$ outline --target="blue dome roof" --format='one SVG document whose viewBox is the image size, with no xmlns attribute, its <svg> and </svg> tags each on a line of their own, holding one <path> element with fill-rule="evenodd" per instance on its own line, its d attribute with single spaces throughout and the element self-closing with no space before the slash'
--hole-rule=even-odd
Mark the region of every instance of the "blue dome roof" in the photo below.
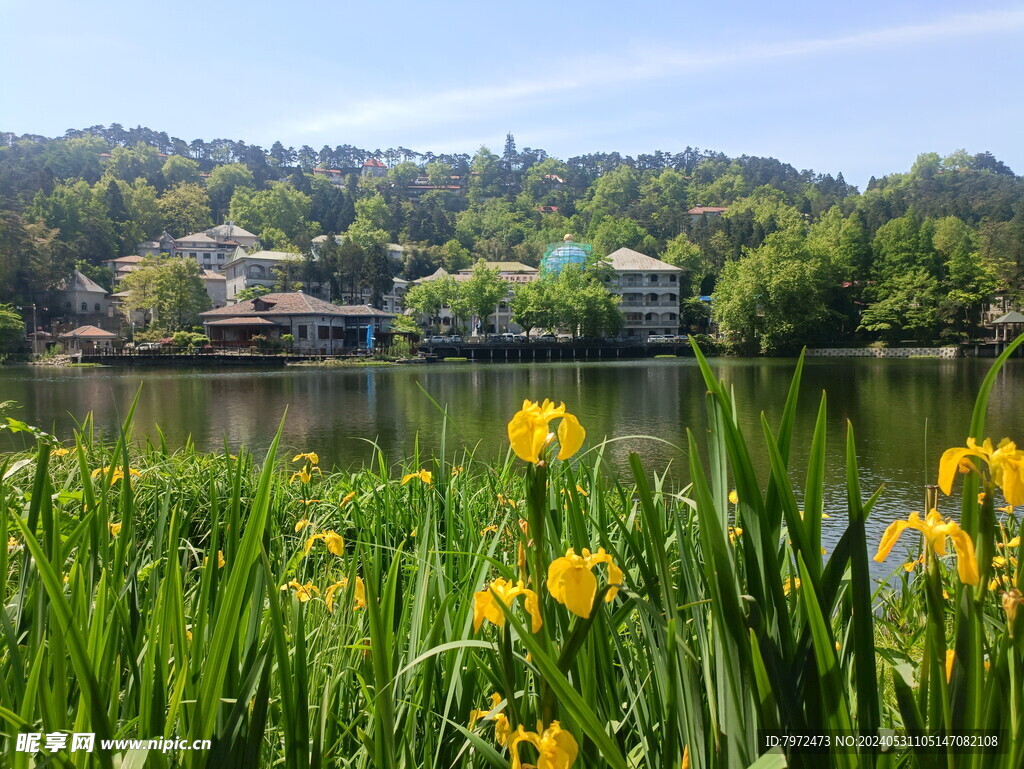
<svg viewBox="0 0 1024 769">
<path fill-rule="evenodd" d="M 587 251 L 579 245 L 572 241 L 551 250 L 549 254 L 542 260 L 542 270 L 558 274 L 566 264 L 573 264 L 584 266 L 588 257 Z"/>
</svg>

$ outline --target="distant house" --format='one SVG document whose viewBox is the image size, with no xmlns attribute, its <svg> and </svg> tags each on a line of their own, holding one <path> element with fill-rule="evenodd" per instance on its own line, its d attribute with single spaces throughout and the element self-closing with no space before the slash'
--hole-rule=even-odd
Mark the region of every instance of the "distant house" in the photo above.
<svg viewBox="0 0 1024 769">
<path fill-rule="evenodd" d="M 367 177 L 375 177 L 379 178 L 387 175 L 387 166 L 381 161 L 374 158 L 368 158 L 363 164 L 361 171 L 361 176 Z"/>
<path fill-rule="evenodd" d="M 257 247 L 259 237 L 230 221 L 225 224 L 210 228 L 202 232 L 193 233 L 176 239 L 164 232 L 158 240 L 140 243 L 137 247 L 139 254 L 145 256 L 157 256 L 161 254 L 167 254 L 173 257 L 185 257 L 195 259 L 201 268 L 223 272 L 226 264 L 233 259 L 238 249 L 242 250 Z"/>
<path fill-rule="evenodd" d="M 303 262 L 303 256 L 299 253 L 261 250 L 250 254 L 239 248 L 232 260 L 224 266 L 226 302 L 235 303 L 234 297 L 243 290 L 257 286 L 272 288 L 278 281 L 278 271 L 282 268 L 292 269 L 298 281 L 303 282 L 299 270 Z M 322 284 L 314 282 L 302 285 L 306 294 L 330 301 L 331 297 L 329 283 Z"/>
<path fill-rule="evenodd" d="M 138 254 L 144 256 L 158 256 L 164 253 L 171 254 L 175 251 L 175 238 L 165 231 L 161 235 L 157 240 L 142 242 L 137 245 Z"/>
<path fill-rule="evenodd" d="M 60 285 L 59 290 L 62 296 L 62 309 L 64 315 L 88 316 L 109 316 L 110 303 L 107 290 L 86 276 L 82 272 L 75 270 L 72 275 Z"/>
<path fill-rule="evenodd" d="M 690 219 L 692 225 L 696 224 L 705 219 L 718 217 L 728 210 L 728 207 L 705 206 L 695 206 L 686 212 Z"/>
<path fill-rule="evenodd" d="M 318 177 L 325 178 L 333 184 L 339 186 L 343 186 L 345 174 L 341 170 L 318 167 L 314 167 L 312 171 L 313 177 Z"/>
<path fill-rule="evenodd" d="M 92 325 L 83 325 L 59 336 L 60 341 L 67 353 L 94 353 L 106 350 L 113 350 L 120 342 L 120 336 Z"/>
<path fill-rule="evenodd" d="M 479 332 L 484 333 L 501 333 L 505 332 L 520 333 L 523 329 L 512 321 L 511 299 L 514 285 L 535 281 L 539 275 L 539 270 L 519 262 L 509 261 L 502 262 L 490 261 L 485 263 L 488 268 L 498 270 L 500 277 L 509 284 L 509 291 L 506 297 L 495 306 L 494 311 L 485 318 L 479 318 Z M 436 317 L 430 318 L 423 316 L 419 318 L 420 324 L 446 326 L 453 326 L 456 320 L 449 306 L 442 306 Z M 419 283 L 429 282 L 450 275 L 442 268 L 438 268 L 435 272 L 414 282 Z M 451 275 L 458 282 L 468 281 L 474 271 L 470 268 Z M 471 328 L 473 328 L 474 318 L 459 318 Z"/>
<path fill-rule="evenodd" d="M 212 308 L 218 308 L 226 306 L 227 302 L 226 293 L 226 276 L 211 270 L 203 270 L 200 276 L 207 294 L 211 298 Z"/>
<path fill-rule="evenodd" d="M 319 352 L 325 354 L 335 354 L 347 350 L 366 346 L 367 328 L 372 328 L 372 336 L 378 339 L 390 331 L 390 320 L 395 315 L 364 305 L 335 305 L 300 292 L 288 293 L 272 293 L 254 299 L 202 313 L 201 318 L 208 337 L 215 346 L 252 346 L 254 337 L 260 336 L 272 341 L 286 334 L 292 334 L 295 349 L 302 352 Z"/>
<path fill-rule="evenodd" d="M 140 263 L 144 261 L 145 257 L 141 255 L 129 255 L 103 261 L 111 271 L 113 278 L 113 282 L 115 286 L 123 280 L 129 273 L 139 269 Z"/>
<path fill-rule="evenodd" d="M 677 334 L 679 327 L 680 296 L 679 292 L 681 269 L 662 261 L 627 248 L 620 248 L 605 258 L 604 262 L 610 266 L 615 275 L 609 277 L 605 285 L 609 292 L 621 296 L 620 310 L 625 320 L 622 334 L 625 338 L 643 341 L 650 335 Z"/>
</svg>

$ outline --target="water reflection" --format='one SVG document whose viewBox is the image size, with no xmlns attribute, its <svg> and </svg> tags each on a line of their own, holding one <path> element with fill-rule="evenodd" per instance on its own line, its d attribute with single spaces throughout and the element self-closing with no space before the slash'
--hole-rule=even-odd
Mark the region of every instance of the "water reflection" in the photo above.
<svg viewBox="0 0 1024 769">
<path fill-rule="evenodd" d="M 418 434 L 421 451 L 437 451 L 441 440 L 441 413 L 432 400 L 449 412 L 448 447 L 474 446 L 487 457 L 506 451 L 505 424 L 524 398 L 564 400 L 588 430 L 588 447 L 605 437 L 652 435 L 682 448 L 688 426 L 701 442 L 705 428 L 705 387 L 693 360 L 639 362 L 487 365 L 459 364 L 342 370 L 297 369 L 253 371 L 0 368 L 0 399 L 20 401 L 19 417 L 70 438 L 76 423 L 92 410 L 97 427 L 113 433 L 142 384 L 135 422 L 136 434 L 155 437 L 158 423 L 171 446 L 181 445 L 189 435 L 202 448 L 217 450 L 226 442 L 233 449 L 244 443 L 256 451 L 268 445 L 287 408 L 283 440 L 288 449 L 317 450 L 324 464 L 349 467 L 368 458 L 373 440 L 394 460 L 409 453 Z M 865 494 L 885 482 L 885 491 L 869 525 L 876 537 L 891 519 L 921 506 L 923 484 L 933 481 L 942 449 L 964 442 L 975 395 L 990 362 L 970 360 L 915 360 L 823 359 L 807 361 L 793 449 L 795 467 L 804 458 L 821 391 L 828 391 L 830 510 L 835 531 L 845 512 L 842 457 L 847 419 L 854 423 Z M 739 398 L 741 427 L 755 446 L 752 456 L 762 478 L 767 476 L 767 459 L 756 449 L 761 437 L 760 411 L 776 426 L 783 409 L 794 360 L 713 360 L 712 366 Z M 1024 383 L 1024 361 L 1015 360 L 999 375 L 992 393 L 988 422 L 992 437 L 1012 436 L 1024 442 L 1024 416 L 1017 399 Z M 630 450 L 639 452 L 651 470 L 672 466 L 672 476 L 685 482 L 686 458 L 682 451 L 660 442 L 631 438 L 610 442 L 605 453 L 612 465 L 624 470 Z M 945 512 L 953 513 L 956 502 L 945 502 Z"/>
</svg>

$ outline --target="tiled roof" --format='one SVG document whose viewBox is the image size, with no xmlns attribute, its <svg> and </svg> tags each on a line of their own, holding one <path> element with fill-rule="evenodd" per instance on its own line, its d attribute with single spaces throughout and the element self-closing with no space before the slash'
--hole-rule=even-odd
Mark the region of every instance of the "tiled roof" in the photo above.
<svg viewBox="0 0 1024 769">
<path fill-rule="evenodd" d="M 270 293 L 254 299 L 201 313 L 200 317 L 216 319 L 224 317 L 310 315 L 317 315 L 377 317 L 394 317 L 393 314 L 381 311 L 367 305 L 336 305 L 300 292 L 293 293 Z"/>
<path fill-rule="evenodd" d="M 59 336 L 62 338 L 99 339 L 111 339 L 118 338 L 116 334 L 104 330 L 92 325 L 84 325 Z"/>
<path fill-rule="evenodd" d="M 61 284 L 61 291 L 81 291 L 106 294 L 107 290 L 83 274 L 82 272 L 75 270 L 72 276 Z"/>
<path fill-rule="evenodd" d="M 621 248 L 608 255 L 604 260 L 615 270 L 650 270 L 682 272 L 680 268 L 628 248 Z"/>
<path fill-rule="evenodd" d="M 378 167 L 382 168 L 386 167 L 384 163 L 374 158 L 369 158 L 363 163 L 364 167 Z"/>
<path fill-rule="evenodd" d="M 210 228 L 206 232 L 206 234 L 219 239 L 231 239 L 239 237 L 244 237 L 257 238 L 255 234 L 235 224 L 227 223 Z"/>
<path fill-rule="evenodd" d="M 687 211 L 686 213 L 692 215 L 697 215 L 709 213 L 722 213 L 726 211 L 728 207 L 700 206 L 696 206 Z"/>
<path fill-rule="evenodd" d="M 1024 315 L 1016 311 L 1010 311 L 992 322 L 995 324 L 1020 323 L 1024 323 Z"/>
<path fill-rule="evenodd" d="M 225 276 L 212 270 L 204 269 L 201 273 L 200 277 L 204 280 L 226 280 Z"/>
<path fill-rule="evenodd" d="M 208 235 L 204 232 L 194 233 L 175 240 L 175 244 L 189 243 L 212 244 L 216 244 L 218 241 Z"/>
<path fill-rule="evenodd" d="M 135 264 L 144 261 L 145 257 L 138 255 L 129 255 L 103 261 L 106 264 Z M 154 245 L 159 246 L 159 243 L 154 243 Z M 141 245 L 147 245 L 146 243 Z"/>
<path fill-rule="evenodd" d="M 217 320 L 207 321 L 207 325 L 216 326 L 272 326 L 277 325 L 274 322 L 261 317 L 231 317 Z"/>
</svg>

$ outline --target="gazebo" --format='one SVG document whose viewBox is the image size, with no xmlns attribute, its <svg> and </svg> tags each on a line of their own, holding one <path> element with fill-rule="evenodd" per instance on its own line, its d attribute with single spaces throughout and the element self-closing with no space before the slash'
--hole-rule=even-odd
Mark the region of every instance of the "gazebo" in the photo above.
<svg viewBox="0 0 1024 769">
<path fill-rule="evenodd" d="M 95 353 L 105 350 L 113 350 L 116 343 L 120 343 L 120 336 L 92 325 L 84 325 L 59 336 L 66 352 Z"/>
<path fill-rule="evenodd" d="M 1021 334 L 1024 329 L 1024 314 L 1017 311 L 1011 311 L 991 322 L 995 328 L 995 342 L 1007 342 Z"/>
</svg>

